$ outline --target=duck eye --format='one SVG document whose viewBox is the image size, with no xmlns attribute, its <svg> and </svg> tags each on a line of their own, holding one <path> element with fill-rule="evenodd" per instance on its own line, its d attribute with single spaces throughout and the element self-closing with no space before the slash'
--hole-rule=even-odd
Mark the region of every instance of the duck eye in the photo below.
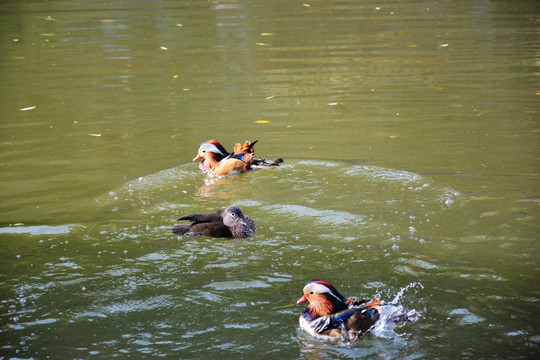
<svg viewBox="0 0 540 360">
<path fill-rule="evenodd" d="M 310 292 L 310 294 L 314 294 L 314 292 Z"/>
</svg>

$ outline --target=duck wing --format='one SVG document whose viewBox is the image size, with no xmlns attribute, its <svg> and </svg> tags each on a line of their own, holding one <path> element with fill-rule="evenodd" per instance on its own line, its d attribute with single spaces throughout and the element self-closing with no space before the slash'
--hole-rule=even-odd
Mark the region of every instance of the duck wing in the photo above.
<svg viewBox="0 0 540 360">
<path fill-rule="evenodd" d="M 192 222 L 192 224 L 198 223 L 215 222 L 222 222 L 222 219 L 221 214 L 222 210 L 217 210 L 216 212 L 212 213 L 202 213 L 183 216 L 178 219 L 178 221 L 188 221 Z"/>
<path fill-rule="evenodd" d="M 349 334 L 350 340 L 361 339 L 365 334 L 375 323 L 379 317 L 379 310 L 382 303 L 378 299 L 374 299 L 366 304 L 366 301 L 359 301 L 355 303 L 359 306 L 354 306 L 342 311 L 315 319 L 310 323 L 310 327 L 316 332 L 320 334 L 324 334 L 334 329 L 340 329 L 344 328 Z"/>
<path fill-rule="evenodd" d="M 195 236 L 199 235 L 211 237 L 222 238 L 232 238 L 233 236 L 229 228 L 221 222 L 203 222 L 190 225 L 183 225 L 185 226 L 189 226 L 189 230 L 183 233 L 185 235 Z M 173 232 L 175 232 L 175 227 L 179 225 L 175 225 L 173 228 Z"/>
<path fill-rule="evenodd" d="M 192 224 L 177 224 L 171 229 L 173 233 L 181 235 L 187 235 L 191 236 L 202 235 L 212 237 L 222 237 L 231 238 L 233 236 L 229 228 L 223 224 L 223 219 L 221 215 L 222 210 L 218 210 L 214 213 L 207 213 L 187 215 L 179 218 L 178 221 L 190 221 Z"/>
</svg>

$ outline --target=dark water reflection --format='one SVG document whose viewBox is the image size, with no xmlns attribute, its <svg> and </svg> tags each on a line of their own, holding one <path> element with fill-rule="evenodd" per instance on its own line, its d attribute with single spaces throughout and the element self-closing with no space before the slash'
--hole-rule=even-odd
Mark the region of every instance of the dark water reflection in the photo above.
<svg viewBox="0 0 540 360">
<path fill-rule="evenodd" d="M 211 356 L 249 358 L 534 358 L 539 353 L 538 270 L 538 6 L 536 1 L 408 2 L 331 1 L 302 4 L 288 1 L 120 2 L 5 2 L 0 5 L 0 106 L 4 112 L 0 125 L 0 255 L 0 357 L 35 358 L 143 357 L 204 358 Z M 291 306 L 307 280 L 317 277 L 329 279 L 347 296 L 380 296 L 418 314 L 418 321 L 390 329 L 381 329 L 359 344 L 326 343 L 311 338 L 298 329 L 299 306 Z M 263 156 L 285 158 L 281 168 L 213 181 L 205 179 L 191 161 L 201 141 L 217 137 L 230 148 L 234 142 L 259 139 L 256 150 Z M 168 230 L 180 215 L 222 208 L 234 202 L 257 222 L 258 234 L 248 239 L 177 238 Z"/>
</svg>

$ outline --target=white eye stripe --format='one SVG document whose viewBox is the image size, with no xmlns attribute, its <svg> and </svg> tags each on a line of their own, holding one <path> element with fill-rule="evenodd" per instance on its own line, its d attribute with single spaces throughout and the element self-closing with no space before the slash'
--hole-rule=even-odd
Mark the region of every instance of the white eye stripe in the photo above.
<svg viewBox="0 0 540 360">
<path fill-rule="evenodd" d="M 342 301 L 339 297 L 332 292 L 328 287 L 322 284 L 316 283 L 312 283 L 305 286 L 304 291 L 309 290 L 310 294 L 317 293 L 319 294 L 326 293 L 332 296 L 337 299 L 337 300 Z"/>
<path fill-rule="evenodd" d="M 203 144 L 205 145 L 201 146 L 201 152 L 208 151 L 213 152 L 211 153 L 216 153 L 224 155 L 227 155 L 221 151 L 216 145 L 212 144 Z"/>
<path fill-rule="evenodd" d="M 331 291 L 327 286 L 317 283 L 311 283 L 306 286 L 306 288 L 309 288 L 312 292 L 319 293 L 331 293 Z"/>
</svg>

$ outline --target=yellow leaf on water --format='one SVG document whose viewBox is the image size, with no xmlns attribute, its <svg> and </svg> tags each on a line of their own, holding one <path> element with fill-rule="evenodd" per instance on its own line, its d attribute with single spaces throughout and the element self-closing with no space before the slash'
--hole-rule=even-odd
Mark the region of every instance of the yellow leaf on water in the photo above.
<svg viewBox="0 0 540 360">
<path fill-rule="evenodd" d="M 173 75 L 173 78 L 176 78 L 174 79 L 178 78 L 178 75 L 174 74 L 176 75 Z"/>
<path fill-rule="evenodd" d="M 256 120 L 255 123 L 260 124 L 266 124 L 270 122 L 271 121 L 265 120 Z"/>
<path fill-rule="evenodd" d="M 491 111 L 489 110 L 485 110 L 481 112 L 477 114 L 476 113 L 476 117 L 482 116 L 483 115 Z"/>
<path fill-rule="evenodd" d="M 257 44 L 255 45 L 262 46 L 271 46 L 269 44 L 265 43 L 258 42 L 254 44 Z"/>
<path fill-rule="evenodd" d="M 112 19 L 102 19 L 101 22 L 113 22 L 116 20 Z"/>
<path fill-rule="evenodd" d="M 398 137 L 399 136 L 393 135 L 388 137 L 391 139 L 394 139 Z"/>
<path fill-rule="evenodd" d="M 161 46 L 160 49 L 164 50 L 168 50 L 168 48 L 164 46 Z"/>
<path fill-rule="evenodd" d="M 271 36 L 274 34 L 272 33 L 262 33 L 259 35 L 264 36 Z"/>
<path fill-rule="evenodd" d="M 55 37 L 56 35 L 57 34 L 46 33 L 42 33 L 41 36 L 46 37 Z"/>
</svg>

